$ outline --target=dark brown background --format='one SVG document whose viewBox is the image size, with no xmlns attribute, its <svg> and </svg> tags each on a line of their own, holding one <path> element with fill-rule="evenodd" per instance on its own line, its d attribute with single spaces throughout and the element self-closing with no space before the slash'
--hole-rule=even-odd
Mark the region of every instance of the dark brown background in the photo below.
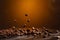
<svg viewBox="0 0 60 40">
<path fill-rule="evenodd" d="M 55 1 L 51 0 L 53 1 L 49 0 L 32 0 L 34 1 L 30 0 L 28 1 L 26 0 L 0 0 L 0 28 L 5 28 L 9 27 L 9 25 L 13 26 L 14 25 L 18 26 L 17 27 L 22 25 L 23 24 L 27 23 L 26 22 L 27 17 L 29 20 L 30 17 L 30 23 L 29 23 L 26 25 L 30 24 L 31 26 L 32 28 L 32 26 L 39 27 L 46 26 L 47 28 L 56 29 L 60 29 L 60 0 L 53 0 Z M 23 16 L 27 13 L 29 16 L 28 17 Z M 16 22 L 15 23 L 15 21 L 16 21 Z"/>
</svg>

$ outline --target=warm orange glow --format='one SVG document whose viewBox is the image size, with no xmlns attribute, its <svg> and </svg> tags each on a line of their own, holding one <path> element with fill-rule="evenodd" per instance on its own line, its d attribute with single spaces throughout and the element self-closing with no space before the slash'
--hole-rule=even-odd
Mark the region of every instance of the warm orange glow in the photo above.
<svg viewBox="0 0 60 40">
<path fill-rule="evenodd" d="M 31 19 L 31 23 L 34 24 L 38 23 L 36 24 L 42 23 L 46 16 L 47 18 L 49 14 L 48 13 L 48 9 L 47 11 L 48 7 L 48 0 L 17 0 L 14 2 L 12 2 L 10 9 L 11 12 L 15 14 L 13 14 L 18 20 L 19 18 L 21 22 L 24 23 L 26 22 L 26 17 L 24 16 L 26 12 L 29 16 L 30 17 L 27 17 Z"/>
</svg>

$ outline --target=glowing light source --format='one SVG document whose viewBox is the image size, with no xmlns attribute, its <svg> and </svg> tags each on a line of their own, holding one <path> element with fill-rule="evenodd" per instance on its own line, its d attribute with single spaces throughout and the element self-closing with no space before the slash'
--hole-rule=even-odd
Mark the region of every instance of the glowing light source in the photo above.
<svg viewBox="0 0 60 40">
<path fill-rule="evenodd" d="M 30 24 L 34 25 L 32 24 L 38 24 L 43 22 L 44 20 L 45 22 L 44 18 L 45 20 L 45 16 L 46 18 L 48 14 L 49 15 L 47 10 L 48 8 L 48 4 L 47 0 L 16 0 L 16 1 L 11 3 L 11 5 L 10 10 L 14 17 L 19 20 L 19 23 L 26 23 L 26 18 L 32 19 L 28 21 L 30 21 Z M 27 13 L 27 14 L 26 15 L 26 13 Z M 25 18 L 25 16 L 26 16 L 26 17 Z M 28 17 L 27 18 L 27 16 L 28 16 Z"/>
</svg>

